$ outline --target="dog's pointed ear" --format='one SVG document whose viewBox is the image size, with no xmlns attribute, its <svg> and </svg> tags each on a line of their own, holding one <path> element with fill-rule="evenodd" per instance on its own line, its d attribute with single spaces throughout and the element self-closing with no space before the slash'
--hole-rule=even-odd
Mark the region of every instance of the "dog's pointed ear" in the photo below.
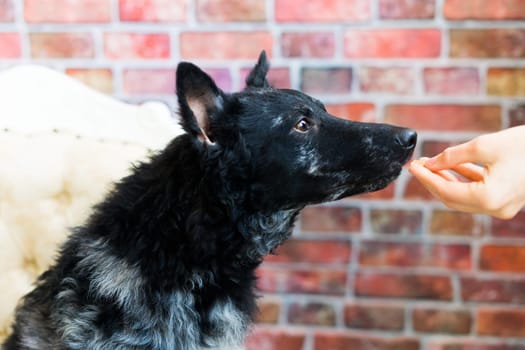
<svg viewBox="0 0 525 350">
<path fill-rule="evenodd" d="M 179 111 L 182 119 L 181 123 L 185 131 L 198 138 L 201 142 L 213 143 L 213 136 L 210 127 L 211 119 L 218 115 L 223 108 L 224 98 L 224 94 L 222 90 L 218 88 L 211 77 L 194 64 L 186 62 L 182 62 L 177 66 L 176 79 L 176 89 L 179 106 Z"/>
<path fill-rule="evenodd" d="M 246 79 L 246 83 L 247 87 L 251 87 L 260 88 L 271 87 L 266 77 L 269 69 L 269 64 L 266 53 L 264 50 L 260 54 L 257 63 L 253 69 L 249 74 Z"/>
</svg>

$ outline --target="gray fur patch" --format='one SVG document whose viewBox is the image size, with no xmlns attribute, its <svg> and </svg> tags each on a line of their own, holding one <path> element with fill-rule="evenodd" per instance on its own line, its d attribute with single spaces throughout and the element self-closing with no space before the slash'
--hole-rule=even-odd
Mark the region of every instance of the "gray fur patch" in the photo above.
<svg viewBox="0 0 525 350">
<path fill-rule="evenodd" d="M 218 339 L 213 339 L 207 341 L 213 348 L 229 350 L 241 349 L 243 341 L 249 322 L 246 318 L 233 304 L 229 299 L 227 302 L 215 305 L 210 314 L 210 320 L 213 324 L 214 330 L 219 335 Z"/>
<path fill-rule="evenodd" d="M 298 155 L 296 159 L 298 164 L 303 167 L 307 169 L 307 173 L 314 175 L 319 174 L 320 162 L 320 157 L 318 151 L 315 147 L 312 147 L 308 144 L 304 144 L 298 150 Z"/>
<path fill-rule="evenodd" d="M 144 283 L 138 270 L 109 253 L 101 240 L 85 248 L 90 252 L 78 265 L 90 268 L 91 282 L 89 293 L 96 298 L 104 298 L 115 299 L 123 311 L 129 327 L 122 331 L 117 331 L 110 335 L 103 334 L 96 324 L 97 319 L 102 312 L 97 305 L 87 305 L 81 298 L 81 293 L 75 280 L 71 278 L 63 280 L 61 284 L 61 292 L 57 295 L 58 313 L 55 315 L 62 341 L 72 349 L 114 350 L 135 349 L 182 349 L 195 350 L 199 349 L 200 332 L 193 294 L 180 291 L 167 294 L 157 294 L 154 308 L 147 307 L 143 293 Z M 203 281 L 196 279 L 193 284 L 201 285 Z"/>
<path fill-rule="evenodd" d="M 245 220 L 241 223 L 244 225 L 240 231 L 245 233 L 253 241 L 253 250 L 247 254 L 251 257 L 259 257 L 268 254 L 279 245 L 285 241 L 291 234 L 293 220 L 297 212 L 296 208 L 291 210 L 282 210 L 267 215 L 262 213 L 245 218 Z"/>
<path fill-rule="evenodd" d="M 90 293 L 98 294 L 98 296 L 117 300 L 119 305 L 123 308 L 128 308 L 134 305 L 144 297 L 142 292 L 144 283 L 140 273 L 136 268 L 130 266 L 124 261 L 108 253 L 108 249 L 103 241 L 99 240 L 85 247 L 87 253 L 86 257 L 79 262 L 79 268 L 90 272 L 91 276 Z"/>
</svg>

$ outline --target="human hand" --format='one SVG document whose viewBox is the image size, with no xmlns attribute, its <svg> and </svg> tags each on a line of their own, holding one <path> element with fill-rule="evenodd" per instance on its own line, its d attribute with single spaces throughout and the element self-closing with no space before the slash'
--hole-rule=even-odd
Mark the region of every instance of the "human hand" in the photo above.
<svg viewBox="0 0 525 350">
<path fill-rule="evenodd" d="M 430 192 L 447 206 L 464 212 L 481 213 L 504 219 L 512 218 L 525 205 L 525 126 L 520 126 L 493 133 L 480 136 L 468 142 L 448 148 L 433 158 L 422 158 L 411 163 L 409 170 L 423 185 Z"/>
</svg>

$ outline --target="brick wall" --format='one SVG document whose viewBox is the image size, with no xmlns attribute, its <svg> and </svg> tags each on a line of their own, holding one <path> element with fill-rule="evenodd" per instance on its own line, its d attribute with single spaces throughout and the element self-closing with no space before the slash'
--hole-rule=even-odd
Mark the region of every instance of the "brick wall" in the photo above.
<svg viewBox="0 0 525 350">
<path fill-rule="evenodd" d="M 483 133 L 525 123 L 525 0 L 88 0 L 0 0 L 0 68 L 30 61 L 52 66 L 102 91 L 132 102 L 155 98 L 173 104 L 174 69 L 179 59 L 192 60 L 206 68 L 226 91 L 238 90 L 261 48 L 266 49 L 272 58 L 271 80 L 275 86 L 302 89 L 323 99 L 334 114 L 351 119 L 394 123 L 414 127 L 421 133 L 416 156 L 432 155 L 449 145 Z M 397 182 L 380 192 L 304 210 L 293 239 L 267 260 L 259 273 L 262 292 L 260 323 L 247 343 L 250 350 L 369 350 L 521 350 L 525 349 L 525 211 L 509 222 L 450 211 L 434 200 L 405 172 Z"/>
</svg>

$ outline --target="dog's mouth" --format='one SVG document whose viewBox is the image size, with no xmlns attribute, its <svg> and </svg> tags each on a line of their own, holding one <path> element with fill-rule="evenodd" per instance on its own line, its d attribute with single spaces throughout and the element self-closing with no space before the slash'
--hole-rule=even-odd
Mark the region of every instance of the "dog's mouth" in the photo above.
<svg viewBox="0 0 525 350">
<path fill-rule="evenodd" d="M 409 155 L 403 162 L 393 162 L 380 174 L 371 178 L 363 175 L 349 174 L 343 182 L 334 186 L 330 191 L 331 194 L 328 198 L 329 201 L 336 200 L 356 195 L 382 190 L 399 177 L 403 166 L 410 157 Z"/>
</svg>

